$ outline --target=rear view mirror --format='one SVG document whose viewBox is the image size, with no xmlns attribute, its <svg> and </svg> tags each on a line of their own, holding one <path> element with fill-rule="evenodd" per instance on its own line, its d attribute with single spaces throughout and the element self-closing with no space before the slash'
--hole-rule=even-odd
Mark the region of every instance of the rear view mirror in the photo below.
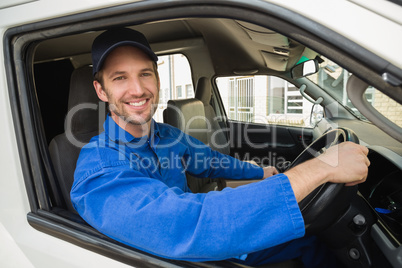
<svg viewBox="0 0 402 268">
<path fill-rule="evenodd" d="M 314 58 L 313 60 L 309 60 L 296 65 L 291 69 L 291 74 L 292 78 L 296 79 L 298 78 L 307 76 L 318 72 L 318 64 L 316 60 Z"/>
</svg>

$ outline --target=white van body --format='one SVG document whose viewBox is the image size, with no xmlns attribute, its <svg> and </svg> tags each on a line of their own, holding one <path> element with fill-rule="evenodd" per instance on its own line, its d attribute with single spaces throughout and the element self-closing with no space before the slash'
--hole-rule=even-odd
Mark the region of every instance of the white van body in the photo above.
<svg viewBox="0 0 402 268">
<path fill-rule="evenodd" d="M 94 267 L 132 267 L 123 263 L 81 247 L 33 228 L 27 221 L 27 215 L 31 210 L 24 181 L 16 135 L 16 131 L 11 110 L 14 103 L 11 103 L 8 88 L 9 84 L 6 72 L 4 49 L 4 34 L 10 29 L 57 18 L 129 3 L 136 2 L 127 0 L 2 0 L 0 4 L 0 68 L 0 121 L 2 126 L 0 133 L 0 168 L 1 172 L 0 185 L 0 267 Z M 267 0 L 267 2 L 280 6 L 306 17 L 346 37 L 401 69 L 402 69 L 402 7 L 383 0 L 340 0 L 336 1 L 324 0 Z"/>
</svg>

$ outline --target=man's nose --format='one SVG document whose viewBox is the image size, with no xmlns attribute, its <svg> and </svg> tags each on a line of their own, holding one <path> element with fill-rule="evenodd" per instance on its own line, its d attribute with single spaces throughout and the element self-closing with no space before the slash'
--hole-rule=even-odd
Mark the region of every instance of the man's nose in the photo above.
<svg viewBox="0 0 402 268">
<path fill-rule="evenodd" d="M 139 78 L 132 78 L 131 80 L 130 78 L 129 88 L 128 90 L 130 95 L 137 96 L 142 96 L 144 92 L 143 86 Z"/>
</svg>

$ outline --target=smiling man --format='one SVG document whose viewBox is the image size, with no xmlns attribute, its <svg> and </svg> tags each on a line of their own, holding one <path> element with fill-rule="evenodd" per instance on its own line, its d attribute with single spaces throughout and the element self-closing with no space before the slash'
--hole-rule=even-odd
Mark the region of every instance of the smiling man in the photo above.
<svg viewBox="0 0 402 268">
<path fill-rule="evenodd" d="M 160 83 L 156 66 L 157 57 L 147 46 L 143 46 L 136 40 L 139 39 L 147 43 L 142 34 L 133 31 L 131 37 L 132 41 L 126 40 L 121 43 L 116 48 L 107 46 L 105 52 L 107 57 L 102 54 L 99 60 L 98 66 L 103 66 L 101 71 L 94 69 L 95 77 L 94 86 L 99 98 L 103 101 L 109 103 L 109 107 L 111 111 L 112 119 L 120 126 L 124 125 L 127 131 L 137 137 L 141 137 L 148 134 L 147 132 L 151 123 L 151 119 L 158 105 L 159 99 L 159 91 Z M 107 41 L 118 38 L 119 31 L 114 31 L 105 33 L 97 43 L 108 45 Z M 96 50 L 94 54 L 96 58 Z M 131 45 L 136 44 L 136 46 Z"/>
<path fill-rule="evenodd" d="M 152 118 L 159 100 L 159 80 L 156 63 L 157 57 L 142 34 L 126 28 L 108 30 L 95 39 L 92 50 L 93 62 L 94 86 L 99 98 L 109 103 L 110 113 L 104 124 L 105 131 L 92 139 L 81 151 L 77 164 L 74 184 L 71 191 L 71 199 L 76 210 L 88 223 L 101 232 L 118 241 L 150 253 L 167 258 L 194 261 L 205 261 L 229 259 L 251 265 L 257 265 L 301 257 L 307 267 L 325 267 L 337 265 L 328 251 L 313 237 L 304 237 L 304 221 L 297 203 L 324 182 L 356 184 L 365 181 L 368 165 L 367 148 L 353 143 L 345 143 L 331 148 L 324 154 L 279 175 L 274 167 L 262 168 L 214 151 L 203 143 L 166 124 L 156 123 Z M 259 182 L 232 189 L 202 193 L 192 193 L 186 182 L 186 172 L 197 177 L 240 179 L 264 179 Z M 225 166 L 217 167 L 212 163 L 225 163 Z"/>
</svg>

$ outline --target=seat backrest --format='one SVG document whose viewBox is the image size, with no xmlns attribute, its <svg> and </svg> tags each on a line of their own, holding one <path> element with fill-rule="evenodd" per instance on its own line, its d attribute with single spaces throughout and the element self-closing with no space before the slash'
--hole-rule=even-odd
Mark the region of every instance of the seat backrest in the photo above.
<svg viewBox="0 0 402 268">
<path fill-rule="evenodd" d="M 201 101 L 194 98 L 189 99 L 169 100 L 166 111 L 164 117 L 165 122 L 181 130 L 185 133 L 194 137 L 206 144 L 208 144 L 207 123 L 205 118 L 204 107 L 203 103 Z"/>
<path fill-rule="evenodd" d="M 86 66 L 77 69 L 73 71 L 70 82 L 70 87 L 68 105 L 68 113 L 65 120 L 65 132 L 53 138 L 49 145 L 49 151 L 56 175 L 56 179 L 67 209 L 71 211 L 75 212 L 70 199 L 70 192 L 74 179 L 74 172 L 76 167 L 76 163 L 81 149 L 91 138 L 103 131 L 103 123 L 106 117 L 106 105 L 98 99 L 97 95 L 93 87 L 93 82 L 92 67 Z"/>
<path fill-rule="evenodd" d="M 212 96 L 212 86 L 209 80 L 205 77 L 201 77 L 197 82 L 195 94 L 195 98 L 199 100 L 203 103 L 206 120 L 210 126 L 210 130 L 208 133 L 208 144 L 214 149 L 224 154 L 230 154 L 230 145 L 226 136 L 224 132 L 223 132 L 219 123 L 219 119 L 210 103 Z"/>
<path fill-rule="evenodd" d="M 193 98 L 189 99 L 169 100 L 168 105 L 163 115 L 165 123 L 169 124 L 181 130 L 185 133 L 196 138 L 206 144 L 208 144 L 208 134 L 209 132 L 208 123 L 205 117 L 204 106 L 200 100 Z M 187 173 L 187 184 L 193 193 L 203 193 L 218 189 L 218 185 L 221 185 L 220 180 L 218 179 L 213 180 L 209 178 L 197 178 Z"/>
</svg>

